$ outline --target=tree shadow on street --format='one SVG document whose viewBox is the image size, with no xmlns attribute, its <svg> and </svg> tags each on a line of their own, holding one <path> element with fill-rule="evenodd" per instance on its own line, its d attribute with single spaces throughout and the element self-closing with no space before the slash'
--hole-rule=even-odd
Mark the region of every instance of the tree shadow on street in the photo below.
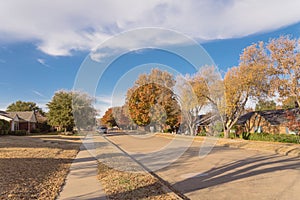
<svg viewBox="0 0 300 200">
<path fill-rule="evenodd" d="M 216 186 L 226 183 L 228 183 L 250 177 L 253 177 L 264 174 L 273 173 L 277 171 L 289 170 L 294 169 L 300 169 L 300 158 L 287 157 L 275 155 L 269 156 L 260 156 L 252 158 L 248 158 L 241 160 L 235 161 L 219 167 L 214 168 L 193 176 L 182 181 L 176 183 L 171 186 L 175 188 L 180 188 L 180 191 L 186 193 Z"/>
</svg>

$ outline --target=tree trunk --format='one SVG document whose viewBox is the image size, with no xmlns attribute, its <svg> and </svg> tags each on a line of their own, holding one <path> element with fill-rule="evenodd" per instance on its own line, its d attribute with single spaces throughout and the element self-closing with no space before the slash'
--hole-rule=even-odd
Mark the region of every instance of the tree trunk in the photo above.
<svg viewBox="0 0 300 200">
<path fill-rule="evenodd" d="M 229 138 L 230 133 L 229 135 L 230 132 L 230 129 L 226 128 L 228 129 L 224 129 L 224 138 Z"/>
<path fill-rule="evenodd" d="M 193 136 L 194 134 L 194 125 L 192 124 L 188 124 L 188 127 L 190 135 Z"/>
</svg>

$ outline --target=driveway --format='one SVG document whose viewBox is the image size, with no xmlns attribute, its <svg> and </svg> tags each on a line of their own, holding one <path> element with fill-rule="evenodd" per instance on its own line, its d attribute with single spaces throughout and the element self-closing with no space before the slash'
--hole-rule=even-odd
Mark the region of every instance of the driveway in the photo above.
<svg viewBox="0 0 300 200">
<path fill-rule="evenodd" d="M 130 135 L 122 133 L 116 133 L 105 136 L 111 141 L 117 145 L 147 168 L 169 183 L 173 189 L 181 193 L 189 199 L 285 199 L 289 200 L 300 199 L 300 158 L 284 156 L 259 151 L 217 146 L 215 146 L 209 154 L 205 156 L 199 157 L 199 150 L 202 143 L 186 139 L 172 139 L 146 135 L 138 136 L 135 134 Z"/>
</svg>

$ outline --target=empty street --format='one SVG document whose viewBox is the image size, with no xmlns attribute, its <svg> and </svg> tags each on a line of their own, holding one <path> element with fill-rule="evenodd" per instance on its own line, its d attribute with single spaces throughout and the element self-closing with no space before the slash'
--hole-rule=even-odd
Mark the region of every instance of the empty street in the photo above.
<svg viewBox="0 0 300 200">
<path fill-rule="evenodd" d="M 188 139 L 171 139 L 163 137 L 132 134 L 116 133 L 107 135 L 106 138 L 112 142 L 139 162 L 146 168 L 153 170 L 160 178 L 169 183 L 172 188 L 179 193 L 190 199 L 286 199 L 288 200 L 300 198 L 298 192 L 300 188 L 300 159 L 296 157 L 282 156 L 261 151 L 215 146 L 207 156 L 199 158 L 199 150 L 202 144 L 201 142 L 188 142 Z M 178 149 L 170 146 L 172 142 L 178 145 L 179 149 L 184 147 L 177 144 L 191 144 L 178 159 L 174 160 L 168 158 L 174 156 L 172 152 L 181 153 Z"/>
</svg>

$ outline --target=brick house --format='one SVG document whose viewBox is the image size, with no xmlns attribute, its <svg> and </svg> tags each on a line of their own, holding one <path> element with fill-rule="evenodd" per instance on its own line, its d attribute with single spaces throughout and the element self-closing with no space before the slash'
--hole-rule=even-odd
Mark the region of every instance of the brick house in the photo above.
<svg viewBox="0 0 300 200">
<path fill-rule="evenodd" d="M 11 131 L 21 130 L 25 130 L 30 133 L 32 130 L 36 129 L 37 121 L 36 115 L 35 115 L 34 111 L 15 112 L 10 112 L 0 111 L 0 119 L 3 119 L 11 123 Z"/>
<path fill-rule="evenodd" d="M 0 119 L 4 120 L 10 123 L 10 130 L 12 131 L 19 130 L 19 123 L 20 117 L 19 119 L 18 115 L 13 115 L 3 111 L 0 111 Z"/>
<path fill-rule="evenodd" d="M 237 126 L 237 133 L 247 132 L 250 133 L 260 133 L 262 132 L 274 134 L 293 134 L 293 132 L 288 129 L 287 125 L 286 125 L 288 121 L 287 118 L 287 111 L 291 112 L 295 114 L 299 117 L 299 109 L 295 108 L 297 109 L 282 110 L 284 109 L 279 110 L 259 111 L 253 111 L 241 116 L 238 120 L 236 124 Z"/>
</svg>

